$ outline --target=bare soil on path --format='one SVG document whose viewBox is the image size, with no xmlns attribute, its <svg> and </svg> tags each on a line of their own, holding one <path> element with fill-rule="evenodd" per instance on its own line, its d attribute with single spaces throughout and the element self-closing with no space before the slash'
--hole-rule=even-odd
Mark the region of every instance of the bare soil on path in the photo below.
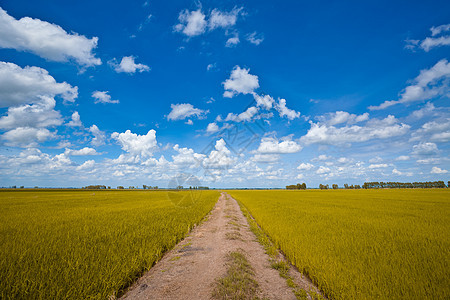
<svg viewBox="0 0 450 300">
<path fill-rule="evenodd" d="M 277 270 L 271 268 L 269 258 L 264 249 L 257 241 L 256 237 L 249 228 L 247 220 L 242 213 L 237 202 L 226 193 L 222 193 L 216 205 L 206 220 L 200 225 L 193 229 L 191 233 L 173 249 L 166 254 L 161 260 L 142 277 L 123 295 L 122 299 L 213 299 L 212 295 L 217 279 L 223 277 L 227 270 L 227 254 L 233 251 L 243 251 L 255 274 L 255 280 L 259 283 L 258 297 L 266 299 L 296 299 L 292 289 L 288 287 L 285 279 L 281 278 Z M 291 276 L 299 286 L 309 288 L 311 284 L 297 271 L 291 268 Z"/>
</svg>

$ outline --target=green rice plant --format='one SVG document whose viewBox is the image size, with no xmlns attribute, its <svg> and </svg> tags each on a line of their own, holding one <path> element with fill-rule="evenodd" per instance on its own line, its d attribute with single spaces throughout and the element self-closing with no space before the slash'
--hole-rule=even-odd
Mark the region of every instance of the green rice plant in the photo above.
<svg viewBox="0 0 450 300">
<path fill-rule="evenodd" d="M 25 191 L 0 191 L 0 299 L 84 299 L 88 298 L 103 299 L 118 295 L 144 272 L 151 268 L 162 256 L 168 250 L 175 246 L 213 207 L 220 193 L 214 191 L 199 191 L 195 197 L 185 197 L 190 191 L 170 195 L 165 191 L 115 191 L 49 190 Z M 174 198 L 179 200 L 174 206 Z M 179 205 L 182 201 L 185 205 Z"/>
<path fill-rule="evenodd" d="M 381 189 L 379 190 L 346 190 L 268 191 L 229 191 L 229 194 L 241 202 L 249 211 L 261 228 L 296 267 L 313 281 L 328 298 L 337 299 L 450 299 L 450 190 L 444 189 L 417 190 Z"/>
</svg>

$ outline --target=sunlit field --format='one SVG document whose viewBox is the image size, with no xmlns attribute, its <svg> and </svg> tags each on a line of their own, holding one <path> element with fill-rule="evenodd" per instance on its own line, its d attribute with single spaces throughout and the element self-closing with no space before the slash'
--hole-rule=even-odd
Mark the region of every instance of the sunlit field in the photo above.
<svg viewBox="0 0 450 300">
<path fill-rule="evenodd" d="M 0 299 L 61 299 L 65 298 L 78 299 L 92 298 L 97 299 L 105 299 L 118 293 L 162 257 L 163 253 L 174 246 L 197 223 L 212 209 L 220 194 L 216 191 L 176 192 L 153 191 L 60 191 L 0 191 Z"/>
<path fill-rule="evenodd" d="M 329 298 L 336 299 L 448 299 L 450 295 L 450 189 L 425 190 L 393 190 L 261 191 L 230 191 L 229 193 L 248 209 L 261 227 L 299 270 L 310 277 Z"/>
</svg>

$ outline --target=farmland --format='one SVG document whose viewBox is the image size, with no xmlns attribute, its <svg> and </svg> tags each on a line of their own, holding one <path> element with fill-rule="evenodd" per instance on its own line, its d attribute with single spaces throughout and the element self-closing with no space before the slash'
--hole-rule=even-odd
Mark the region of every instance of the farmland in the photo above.
<svg viewBox="0 0 450 300">
<path fill-rule="evenodd" d="M 160 259 L 164 252 L 171 248 L 187 234 L 191 228 L 203 218 L 213 207 L 220 193 L 214 191 L 178 192 L 154 191 L 66 191 L 53 190 L 25 191 L 0 191 L 0 274 L 0 298 L 59 299 L 63 298 L 80 299 L 86 298 L 105 299 L 112 295 L 116 295 Z"/>
<path fill-rule="evenodd" d="M 264 191 L 230 191 L 229 194 L 243 204 L 250 212 L 261 227 L 299 270 L 310 277 L 329 298 L 336 299 L 448 299 L 450 293 L 450 190 L 392 190 Z"/>
</svg>

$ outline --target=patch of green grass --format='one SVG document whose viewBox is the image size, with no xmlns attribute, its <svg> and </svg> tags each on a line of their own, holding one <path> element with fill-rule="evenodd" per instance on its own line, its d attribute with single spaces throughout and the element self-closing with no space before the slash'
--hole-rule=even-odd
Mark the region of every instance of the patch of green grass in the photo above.
<svg viewBox="0 0 450 300">
<path fill-rule="evenodd" d="M 116 296 L 156 263 L 166 251 L 172 248 L 214 207 L 219 195 L 217 191 L 203 191 L 192 204 L 181 207 L 175 204 L 165 191 L 84 191 L 38 190 L 40 191 L 0 191 L 0 299 L 106 299 L 111 296 Z M 185 192 L 178 192 L 178 196 L 182 198 Z"/>
<path fill-rule="evenodd" d="M 227 271 L 225 276 L 217 280 L 215 288 L 213 292 L 213 297 L 216 299 L 232 299 L 234 300 L 259 299 L 257 295 L 258 291 L 258 284 L 254 278 L 254 271 L 246 258 L 243 251 L 241 250 L 229 253 L 227 257 Z"/>
</svg>

